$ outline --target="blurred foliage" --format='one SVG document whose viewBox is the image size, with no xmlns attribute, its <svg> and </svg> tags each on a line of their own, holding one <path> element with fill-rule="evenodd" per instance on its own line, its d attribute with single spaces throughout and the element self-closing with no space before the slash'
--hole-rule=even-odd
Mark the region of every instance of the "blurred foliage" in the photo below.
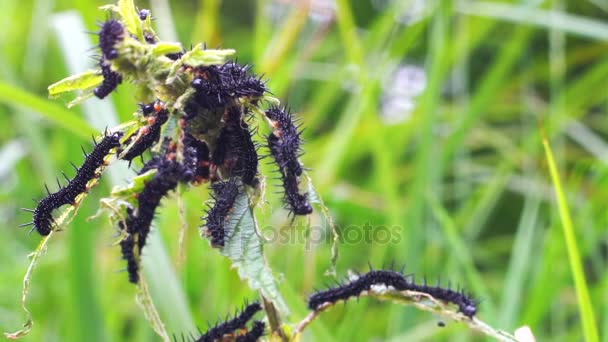
<svg viewBox="0 0 608 342">
<path fill-rule="evenodd" d="M 460 284 L 483 299 L 479 317 L 496 327 L 509 331 L 528 324 L 538 340 L 582 341 L 583 326 L 558 209 L 541 142 L 539 123 L 549 136 L 572 215 L 572 223 L 600 336 L 608 342 L 608 219 L 605 208 L 608 181 L 607 150 L 608 11 L 602 1 L 494 1 L 336 0 L 178 1 L 156 0 L 136 3 L 141 8 L 151 8 L 161 39 L 236 49 L 239 62 L 254 64 L 254 70 L 266 76 L 275 96 L 288 102 L 302 117 L 306 127 L 305 164 L 344 236 L 336 273 L 365 269 L 367 265 L 407 264 L 406 272 Z M 15 227 L 30 218 L 18 208 L 33 206 L 30 199 L 43 196 L 43 182 L 51 184 L 70 161 L 81 162 L 80 144 L 89 145 L 82 128 L 85 108 L 61 109 L 62 101 L 48 101 L 46 87 L 71 73 L 57 36 L 57 12 L 76 11 L 90 31 L 96 31 L 95 21 L 105 20 L 100 1 L 0 0 L 0 126 L 0 219 L 4 228 L 0 232 L 5 245 L 0 250 L 0 329 L 12 332 L 24 322 L 19 300 L 28 255 L 41 239 Z M 145 341 L 157 339 L 134 301 L 135 289 L 118 270 L 123 267 L 111 228 L 104 217 L 87 221 L 110 188 L 106 178 L 91 194 L 68 231 L 56 235 L 34 275 L 29 302 L 36 324 L 27 341 Z M 203 186 L 183 193 L 188 224 L 183 263 L 179 261 L 177 199 L 167 198 L 155 226 L 169 253 L 193 319 L 203 328 L 256 294 L 251 292 L 224 258 L 199 237 L 197 229 L 207 192 Z M 411 309 L 363 299 L 357 304 L 338 306 L 313 323 L 306 336 L 307 340 L 469 340 L 481 339 L 456 322 L 439 329 L 436 317 Z M 270 243 L 265 249 L 269 263 L 282 280 L 281 287 L 295 322 L 305 315 L 305 295 L 333 280 L 323 274 L 330 266 L 330 242 L 321 238 L 329 233 L 319 228 L 308 242 Z M 269 179 L 268 194 L 272 206 L 260 212 L 260 225 L 267 233 L 292 229 L 304 236 L 303 227 L 290 228 L 273 189 L 276 184 Z M 123 121 L 134 111 L 132 88 L 125 84 L 108 100 Z M 76 39 L 96 40 L 84 32 L 71 32 Z M 81 58 L 95 54 L 95 50 L 77 49 Z M 381 238 L 390 231 L 389 243 Z"/>
</svg>

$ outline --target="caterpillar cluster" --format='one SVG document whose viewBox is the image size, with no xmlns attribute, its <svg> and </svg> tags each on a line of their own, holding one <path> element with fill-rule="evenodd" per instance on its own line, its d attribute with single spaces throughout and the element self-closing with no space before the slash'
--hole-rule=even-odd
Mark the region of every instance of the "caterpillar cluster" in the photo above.
<svg viewBox="0 0 608 342">
<path fill-rule="evenodd" d="M 477 302 L 462 291 L 457 291 L 439 286 L 430 286 L 425 283 L 419 284 L 409 280 L 401 273 L 390 270 L 371 270 L 364 274 L 360 275 L 355 279 L 342 284 L 314 294 L 309 297 L 308 302 L 309 309 L 313 310 L 317 310 L 326 303 L 335 303 L 339 301 L 345 301 L 352 297 L 356 297 L 360 295 L 364 292 L 369 291 L 373 285 L 383 285 L 392 287 L 396 290 L 401 291 L 407 290 L 425 293 L 436 299 L 457 305 L 460 312 L 471 319 L 477 312 Z"/>
<path fill-rule="evenodd" d="M 264 82 L 249 73 L 250 66 L 246 65 L 240 65 L 235 62 L 228 62 L 221 65 L 214 65 L 201 67 L 197 68 L 193 71 L 194 75 L 191 85 L 197 91 L 194 100 L 197 105 L 205 109 L 214 109 L 224 107 L 232 103 L 235 99 L 244 97 L 251 98 L 261 98 L 267 90 Z"/>
<path fill-rule="evenodd" d="M 284 201 L 286 208 L 295 215 L 307 215 L 312 212 L 312 208 L 309 202 L 307 193 L 301 194 L 299 188 L 299 178 L 303 172 L 303 168 L 298 159 L 302 155 L 301 144 L 301 133 L 296 125 L 293 115 L 286 110 L 274 106 L 265 112 L 267 118 L 271 121 L 273 128 L 273 132 L 269 134 L 267 139 L 268 147 L 279 168 L 279 172 L 283 183 L 284 191 Z"/>
<path fill-rule="evenodd" d="M 214 203 L 204 217 L 204 231 L 213 247 L 224 247 L 228 233 L 228 221 L 237 196 L 247 188 L 260 188 L 258 145 L 255 141 L 256 125 L 252 122 L 253 112 L 262 112 L 261 107 L 268 92 L 265 81 L 251 72 L 251 66 L 227 60 L 223 63 L 188 65 L 188 51 L 172 52 L 162 56 L 154 56 L 158 38 L 150 26 L 150 10 L 137 11 L 142 31 L 135 33 L 129 31 L 135 23 L 131 22 L 127 25 L 120 19 L 110 19 L 102 24 L 98 33 L 100 54 L 98 65 L 103 80 L 92 92 L 99 98 L 106 98 L 123 80 L 143 78 L 147 81 L 137 83 L 146 102 L 140 105 L 137 121 L 146 123 L 133 131 L 108 134 L 96 147 L 66 186 L 42 199 L 34 210 L 31 224 L 42 235 L 47 235 L 54 229 L 52 212 L 63 205 L 74 203 L 77 195 L 87 190 L 86 185 L 91 179 L 99 177 L 98 169 L 109 152 L 117 151 L 117 159 L 127 161 L 130 166 L 137 157 L 141 157 L 143 165 L 138 175 L 155 170 L 138 193 L 133 193 L 123 202 L 118 224 L 123 239 L 119 242 L 122 256 L 126 263 L 130 282 L 138 283 L 140 278 L 141 258 L 156 211 L 162 199 L 180 184 L 196 186 L 209 181 Z M 302 152 L 300 135 L 291 115 L 272 107 L 265 115 L 273 122 L 274 133 L 269 138 L 269 146 L 283 178 L 285 204 L 295 215 L 306 215 L 313 211 L 306 195 L 299 192 L 299 178 L 304 170 L 298 160 Z M 151 159 L 144 163 L 143 157 L 147 150 L 151 152 Z M 178 81 L 171 83 L 168 78 L 171 73 Z"/>
<path fill-rule="evenodd" d="M 59 191 L 52 193 L 47 189 L 47 196 L 38 202 L 35 210 L 23 209 L 33 213 L 33 217 L 32 222 L 20 225 L 25 226 L 33 225 L 39 234 L 43 236 L 50 234 L 53 222 L 52 212 L 64 205 L 75 203 L 77 196 L 89 190 L 87 184 L 92 180 L 100 177 L 100 168 L 105 165 L 105 158 L 116 148 L 120 146 L 120 138 L 123 133 L 116 132 L 114 133 L 106 133 L 101 141 L 98 143 L 93 139 L 95 145 L 91 153 L 87 154 L 83 149 L 85 160 L 81 167 L 72 166 L 76 169 L 76 175 L 70 180 L 64 173 L 67 183 L 65 186 L 61 186 L 58 180 Z"/>
<path fill-rule="evenodd" d="M 199 342 L 209 342 L 221 340 L 226 337 L 236 338 L 236 341 L 249 342 L 257 341 L 263 334 L 265 329 L 265 324 L 260 321 L 254 321 L 253 326 L 249 331 L 244 334 L 237 334 L 239 330 L 245 329 L 248 322 L 252 319 L 254 315 L 262 309 L 261 305 L 256 302 L 248 305 L 237 315 L 233 318 L 217 324 L 209 329 L 194 341 Z"/>
</svg>

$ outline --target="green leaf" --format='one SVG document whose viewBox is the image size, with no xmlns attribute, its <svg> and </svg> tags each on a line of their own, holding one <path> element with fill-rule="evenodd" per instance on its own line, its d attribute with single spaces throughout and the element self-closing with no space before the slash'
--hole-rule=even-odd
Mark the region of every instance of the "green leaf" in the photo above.
<svg viewBox="0 0 608 342">
<path fill-rule="evenodd" d="M 236 51 L 232 49 L 223 49 L 219 50 L 215 49 L 204 49 L 203 44 L 199 43 L 189 51 L 184 54 L 181 58 L 172 65 L 169 75 L 166 82 L 171 83 L 180 67 L 183 65 L 187 65 L 192 67 L 196 67 L 204 65 L 215 65 L 222 64 L 226 62 L 227 57 L 234 55 Z"/>
<path fill-rule="evenodd" d="M 563 233 L 567 251 L 568 258 L 574 282 L 578 305 L 582 323 L 582 328 L 586 341 L 592 342 L 596 342 L 600 340 L 592 302 L 587 284 L 582 260 L 577 243 L 577 240 L 571 216 L 568 202 L 561 183 L 560 177 L 550 145 L 546 137 L 544 135 L 542 141 L 557 201 L 559 214 L 562 222 Z"/>
<path fill-rule="evenodd" d="M 182 51 L 182 45 L 179 43 L 169 42 L 171 43 L 165 42 L 160 42 L 156 44 L 155 44 L 153 48 L 152 49 L 152 54 L 156 57 L 172 53 L 178 53 Z"/>
<path fill-rule="evenodd" d="M 195 67 L 203 65 L 208 65 L 221 64 L 225 62 L 227 57 L 231 56 L 235 54 L 235 50 L 231 49 L 224 49 L 220 50 L 212 49 L 203 49 L 201 44 L 199 44 L 189 52 L 182 57 L 180 61 L 182 64 L 186 64 L 190 66 Z"/>
<path fill-rule="evenodd" d="M 119 12 L 126 27 L 129 32 L 133 34 L 139 38 L 143 41 L 143 34 L 140 20 L 134 4 L 133 0 L 119 0 L 118 2 Z"/>
<path fill-rule="evenodd" d="M 67 77 L 53 84 L 48 87 L 49 97 L 55 97 L 62 93 L 79 90 L 84 90 L 89 89 L 98 85 L 103 81 L 103 76 L 96 70 L 87 70 L 85 72 Z"/>
<path fill-rule="evenodd" d="M 122 186 L 118 185 L 113 188 L 111 194 L 112 197 L 118 197 L 122 198 L 133 197 L 133 195 L 140 193 L 143 189 L 146 183 L 150 181 L 156 174 L 158 170 L 152 169 L 140 175 L 133 177 L 132 181 L 127 185 Z"/>
<path fill-rule="evenodd" d="M 331 263 L 330 268 L 326 270 L 325 275 L 332 276 L 336 276 L 336 269 L 339 256 L 339 232 L 333 221 L 331 214 L 328 208 L 321 197 L 314 188 L 312 180 L 306 172 L 305 177 L 307 181 L 307 193 L 311 204 L 321 211 L 326 225 L 331 231 L 332 235 L 331 258 Z"/>
<path fill-rule="evenodd" d="M 263 254 L 262 242 L 257 232 L 257 224 L 250 206 L 248 198 L 245 192 L 241 192 L 238 196 L 233 207 L 233 210 L 228 221 L 228 229 L 229 235 L 221 249 L 221 253 L 232 261 L 234 269 L 236 268 L 241 279 L 246 279 L 251 289 L 260 291 L 264 297 L 273 302 L 273 303 L 283 315 L 288 315 L 288 308 L 279 292 L 271 270 L 267 264 Z"/>
</svg>

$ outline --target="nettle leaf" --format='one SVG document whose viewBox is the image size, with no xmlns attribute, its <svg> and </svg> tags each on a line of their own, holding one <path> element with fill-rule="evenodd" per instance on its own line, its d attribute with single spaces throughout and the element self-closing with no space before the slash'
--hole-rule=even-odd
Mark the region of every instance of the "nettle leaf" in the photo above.
<svg viewBox="0 0 608 342">
<path fill-rule="evenodd" d="M 180 59 L 174 62 L 167 78 L 167 82 L 171 83 L 176 76 L 179 69 L 182 65 L 187 65 L 193 67 L 197 67 L 207 65 L 217 65 L 225 63 L 228 58 L 237 52 L 233 49 L 205 49 L 203 45 L 199 43 L 193 47 L 190 51 L 186 52 Z"/>
<path fill-rule="evenodd" d="M 48 87 L 49 97 L 55 97 L 63 93 L 68 92 L 79 90 L 85 90 L 90 89 L 98 85 L 103 81 L 103 77 L 98 70 L 87 70 L 85 72 L 68 77 L 61 80 L 53 84 Z"/>
<path fill-rule="evenodd" d="M 234 204 L 233 209 L 227 224 L 227 228 L 228 236 L 223 247 L 221 249 L 221 253 L 232 261 L 233 267 L 237 268 L 238 273 L 241 279 L 246 279 L 251 289 L 260 291 L 264 297 L 273 302 L 273 303 L 283 315 L 287 315 L 289 311 L 286 304 L 278 291 L 277 285 L 270 268 L 267 264 L 263 254 L 263 249 L 261 237 L 257 234 L 257 223 L 253 215 L 252 209 L 249 204 L 248 196 L 245 192 L 241 192 L 238 196 Z"/>
<path fill-rule="evenodd" d="M 112 197 L 126 198 L 134 196 L 142 191 L 146 183 L 150 181 L 156 174 L 158 170 L 152 169 L 140 175 L 135 176 L 129 184 L 122 186 L 116 186 L 113 188 L 111 193 Z"/>
<path fill-rule="evenodd" d="M 153 48 L 152 49 L 152 55 L 156 57 L 161 56 L 168 54 L 174 53 L 178 53 L 182 51 L 182 46 L 180 43 L 166 42 L 160 42 L 156 44 L 155 44 Z"/>
<path fill-rule="evenodd" d="M 205 65 L 214 65 L 221 64 L 225 63 L 227 58 L 235 54 L 236 51 L 233 49 L 204 49 L 203 44 L 199 44 L 190 51 L 184 54 L 180 60 L 181 64 L 185 64 L 194 67 Z"/>
</svg>

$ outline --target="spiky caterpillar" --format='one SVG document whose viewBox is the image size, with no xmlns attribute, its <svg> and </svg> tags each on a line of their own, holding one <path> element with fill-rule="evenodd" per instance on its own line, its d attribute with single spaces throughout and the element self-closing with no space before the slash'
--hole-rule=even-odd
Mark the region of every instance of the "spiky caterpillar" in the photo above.
<svg viewBox="0 0 608 342">
<path fill-rule="evenodd" d="M 99 32 L 98 31 L 99 43 L 99 47 L 105 59 L 110 60 L 114 59 L 118 57 L 118 52 L 115 47 L 118 42 L 122 41 L 125 35 L 125 30 L 123 26 L 118 20 L 110 19 L 103 23 Z"/>
<path fill-rule="evenodd" d="M 196 91 L 194 101 L 200 106 L 207 109 L 221 108 L 227 105 L 233 100 L 237 98 L 246 97 L 256 99 L 262 97 L 267 90 L 264 82 L 254 76 L 249 74 L 250 67 L 246 65 L 240 65 L 234 62 L 228 62 L 218 66 L 207 66 L 196 68 L 194 72 L 194 78 L 191 85 Z"/>
<path fill-rule="evenodd" d="M 184 153 L 184 164 L 188 169 L 186 177 L 194 179 L 193 180 L 198 183 L 209 180 L 210 174 L 210 154 L 209 149 L 206 143 L 197 139 L 186 132 L 183 139 Z"/>
<path fill-rule="evenodd" d="M 80 168 L 74 167 L 76 170 L 76 175 L 70 180 L 66 177 L 68 184 L 60 188 L 57 192 L 51 193 L 47 189 L 48 195 L 38 202 L 37 206 L 33 211 L 33 218 L 32 222 L 20 226 L 33 225 L 39 234 L 43 236 L 50 234 L 53 221 L 52 215 L 52 211 L 66 204 L 74 204 L 78 195 L 88 191 L 87 184 L 91 180 L 99 177 L 98 169 L 105 164 L 105 157 L 110 154 L 112 150 L 120 146 L 120 138 L 122 133 L 118 133 L 105 134 L 102 140 L 98 143 L 94 141 L 95 146 L 89 155 L 82 149 L 85 156 L 85 160 Z"/>
<path fill-rule="evenodd" d="M 233 318 L 220 323 L 209 329 L 195 341 L 200 342 L 209 342 L 219 340 L 224 336 L 233 333 L 238 329 L 244 329 L 247 323 L 256 313 L 262 309 L 261 305 L 255 301 L 254 303 L 247 305 L 243 311 Z M 260 324 L 256 322 L 253 329 L 251 331 L 255 331 L 256 335 L 260 329 Z M 264 333 L 264 325 L 261 328 L 261 333 Z M 251 340 L 242 340 L 245 341 L 253 341 Z"/>
<path fill-rule="evenodd" d="M 214 201 L 213 206 L 207 211 L 207 215 L 204 217 L 205 225 L 205 235 L 210 239 L 211 245 L 215 247 L 224 246 L 225 240 L 225 228 L 224 226 L 232 209 L 239 192 L 238 184 L 235 178 L 231 178 L 229 181 L 219 181 L 211 185 L 211 188 L 213 192 L 212 197 Z"/>
<path fill-rule="evenodd" d="M 296 215 L 307 215 L 312 213 L 313 209 L 309 202 L 308 198 L 307 193 L 302 194 L 299 190 L 299 184 L 298 177 L 293 174 L 285 172 L 281 172 L 281 176 L 283 184 L 284 190 L 284 196 L 283 200 L 286 204 L 286 208 Z"/>
<path fill-rule="evenodd" d="M 127 271 L 130 282 L 136 284 L 139 280 L 139 249 L 137 245 L 136 241 L 138 237 L 138 233 L 134 231 L 126 234 L 120 242 L 121 251 L 122 257 L 127 263 L 126 271 Z M 121 231 L 127 231 L 128 229 L 125 225 L 124 221 L 120 221 L 119 226 Z M 127 212 L 130 217 L 132 211 L 130 208 Z"/>
<path fill-rule="evenodd" d="M 299 176 L 303 173 L 303 168 L 298 159 L 301 154 L 301 133 L 296 125 L 292 114 L 285 110 L 277 107 L 272 107 L 264 113 L 271 122 L 273 127 L 273 131 L 267 138 L 268 147 L 273 157 L 278 165 L 284 189 L 284 202 L 289 210 L 296 215 L 306 215 L 312 213 L 312 207 L 308 201 L 308 197 L 306 193 L 302 194 L 299 190 Z"/>
<path fill-rule="evenodd" d="M 122 76 L 118 72 L 111 70 L 111 65 L 106 59 L 102 57 L 99 62 L 100 67 L 102 72 L 103 80 L 101 84 L 93 90 L 94 95 L 100 99 L 103 99 L 116 89 L 119 84 L 122 83 Z"/>
<path fill-rule="evenodd" d="M 102 72 L 103 80 L 101 84 L 93 90 L 94 95 L 100 99 L 102 99 L 109 95 L 122 81 L 122 76 L 111 68 L 111 64 L 109 61 L 118 57 L 118 52 L 116 49 L 116 44 L 124 39 L 125 31 L 121 23 L 114 19 L 110 19 L 102 24 L 100 31 L 98 32 L 99 42 L 99 47 L 102 53 L 99 63 Z"/>
<path fill-rule="evenodd" d="M 183 176 L 183 169 L 181 165 L 175 161 L 163 158 L 160 158 L 150 161 L 156 165 L 157 173 L 150 181 L 146 183 L 143 190 L 138 196 L 138 205 L 135 217 L 136 230 L 140 233 L 140 238 L 138 242 L 140 249 L 145 245 L 146 239 L 150 229 L 150 224 L 153 219 L 156 208 L 159 204 L 161 199 L 168 194 L 168 192 L 174 189 Z"/>
<path fill-rule="evenodd" d="M 237 337 L 235 341 L 238 342 L 255 342 L 259 340 L 263 335 L 265 330 L 265 323 L 261 321 L 254 321 L 252 325 L 252 328 L 246 333 Z"/>
<path fill-rule="evenodd" d="M 240 176 L 244 184 L 254 186 L 258 169 L 258 161 L 257 148 L 252 138 L 253 133 L 242 119 L 241 108 L 234 106 L 227 109 L 225 117 L 225 123 L 221 130 L 217 139 L 216 148 L 213 154 L 212 160 L 215 165 L 222 165 L 228 170 L 230 175 Z"/>
<path fill-rule="evenodd" d="M 409 290 L 428 294 L 434 298 L 446 302 L 452 303 L 458 306 L 460 312 L 471 319 L 477 312 L 477 302 L 463 292 L 437 286 L 429 286 L 426 284 L 419 285 L 407 279 L 400 273 L 394 271 L 384 270 L 370 270 L 369 272 L 358 276 L 358 278 L 332 288 L 318 292 L 310 296 L 308 300 L 308 307 L 312 310 L 316 310 L 326 303 L 335 303 L 341 300 L 345 301 L 352 297 L 360 296 L 363 292 L 370 290 L 373 285 L 383 285 L 390 286 L 399 291 Z"/>
<path fill-rule="evenodd" d="M 449 288 L 444 288 L 438 285 L 436 286 L 430 286 L 425 282 L 422 284 L 413 284 L 413 291 L 425 293 L 437 299 L 457 305 L 459 307 L 459 311 L 470 318 L 471 318 L 477 313 L 477 301 L 464 292 L 463 290 L 455 291 Z"/>
<path fill-rule="evenodd" d="M 137 196 L 137 206 L 136 210 L 127 210 L 127 216 L 124 222 L 118 225 L 126 233 L 123 239 L 120 243 L 123 257 L 127 262 L 127 270 L 129 274 L 129 281 L 133 283 L 137 283 L 139 279 L 139 264 L 135 258 L 136 254 L 138 257 L 145 245 L 156 209 L 160 203 L 161 199 L 165 196 L 172 190 L 176 188 L 178 183 L 183 178 L 183 168 L 181 164 L 163 157 L 155 157 L 146 163 L 140 174 L 150 169 L 156 169 L 157 172 L 152 179 L 145 184 L 143 189 Z"/>
<path fill-rule="evenodd" d="M 127 145 L 131 143 L 133 139 L 137 139 L 130 148 L 120 155 L 119 158 L 130 162 L 135 158 L 141 155 L 156 143 L 157 143 L 160 138 L 162 126 L 167 122 L 169 115 L 169 111 L 164 108 L 163 104 L 159 102 L 151 104 L 154 115 L 152 115 L 148 112 L 150 104 L 142 106 L 142 111 L 148 120 L 149 124 L 138 129 L 137 131 L 127 138 L 124 144 Z"/>
<path fill-rule="evenodd" d="M 302 153 L 301 144 L 301 133 L 296 125 L 296 121 L 293 114 L 286 110 L 278 107 L 272 107 L 265 112 L 267 118 L 271 121 L 273 128 L 273 133 L 268 138 L 268 145 L 280 168 L 285 169 L 290 173 L 296 176 L 300 176 L 303 171 L 302 166 L 298 159 Z"/>
</svg>

